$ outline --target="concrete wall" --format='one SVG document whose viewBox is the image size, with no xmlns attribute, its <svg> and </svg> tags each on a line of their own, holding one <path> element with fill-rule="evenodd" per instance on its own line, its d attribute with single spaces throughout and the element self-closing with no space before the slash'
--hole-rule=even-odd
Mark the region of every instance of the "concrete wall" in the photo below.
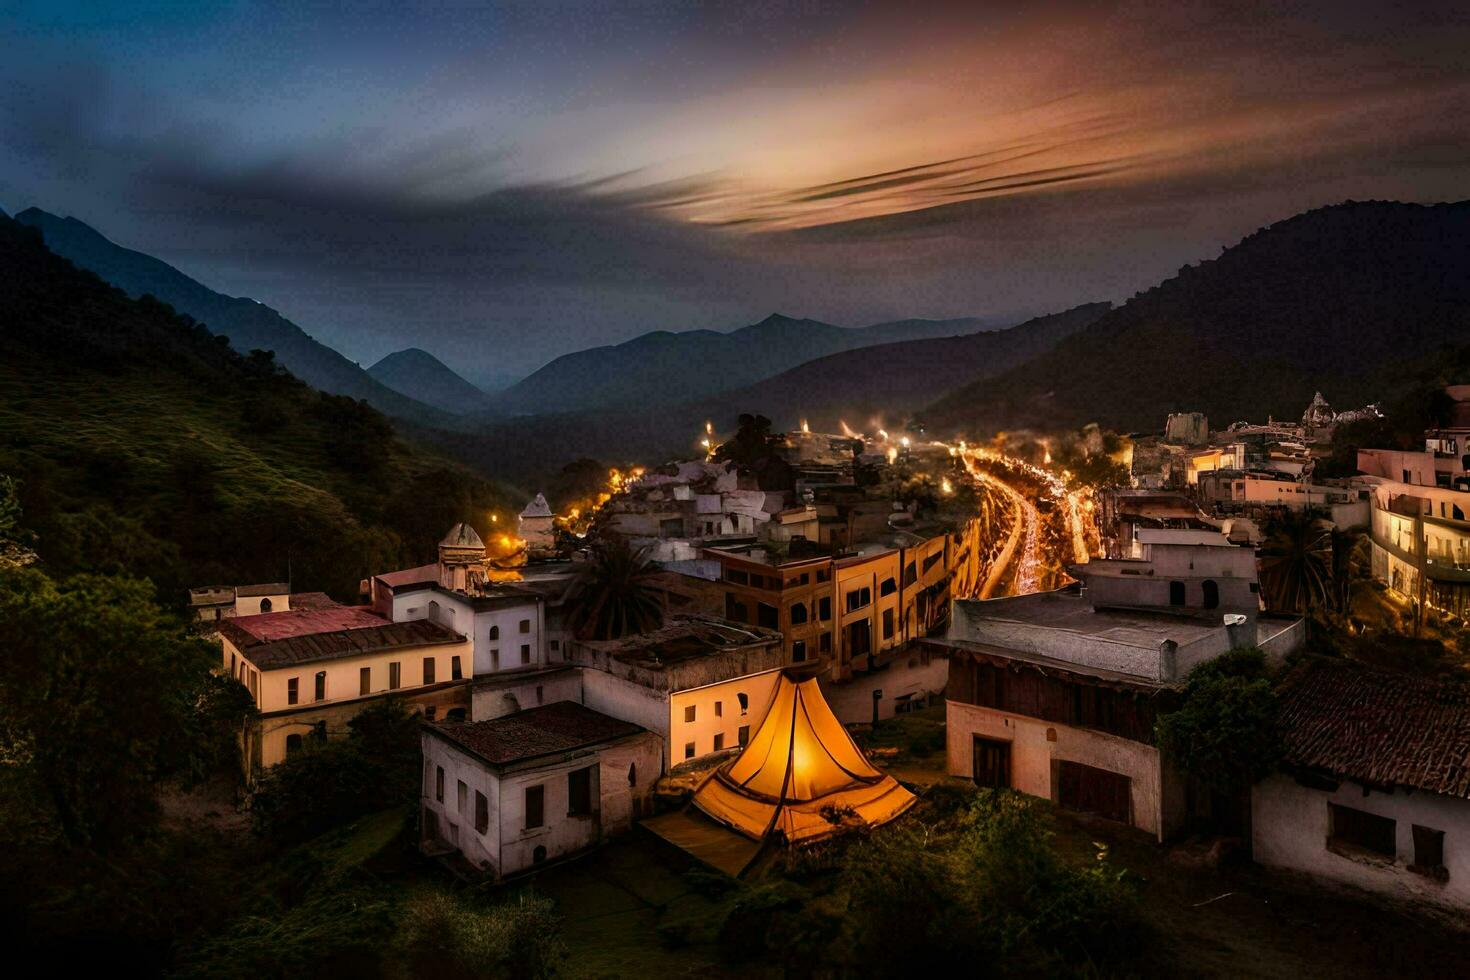
<svg viewBox="0 0 1470 980">
<path fill-rule="evenodd" d="M 421 797 L 422 810 L 436 815 L 439 834 L 443 840 L 456 846 L 473 865 L 493 873 L 499 873 L 500 825 L 497 815 L 500 809 L 499 780 L 494 772 L 478 760 L 442 739 L 426 732 L 421 735 L 424 766 Z M 474 825 L 475 791 L 483 792 L 489 803 L 489 823 L 485 834 L 477 832 Z M 445 770 L 444 801 L 436 800 L 436 773 L 438 766 Z M 462 810 L 459 805 L 457 787 L 461 780 L 467 785 L 466 803 Z M 425 839 L 429 834 L 429 821 L 424 820 L 422 829 Z"/>
<path fill-rule="evenodd" d="M 672 694 L 669 707 L 669 757 L 671 766 L 719 752 L 732 750 L 739 745 L 739 729 L 746 726 L 752 736 L 768 712 L 780 674 L 779 669 L 766 672 L 733 679 L 729 681 Z M 685 722 L 686 714 L 691 707 L 696 717 L 693 722 Z M 714 743 L 717 734 L 723 737 L 723 744 L 717 749 Z M 740 695 L 745 695 L 747 706 L 743 712 L 740 706 Z M 692 744 L 695 748 L 693 756 L 687 755 L 687 747 Z"/>
<path fill-rule="evenodd" d="M 316 704 L 357 700 L 361 698 L 360 670 L 367 667 L 371 670 L 369 696 L 389 691 L 389 664 L 400 664 L 400 692 L 406 694 L 424 686 L 424 660 L 433 659 L 435 684 L 451 681 L 453 657 L 459 657 L 463 679 L 472 676 L 471 649 L 468 641 L 396 650 L 363 656 L 349 657 L 260 671 L 256 704 L 263 713 Z M 315 677 L 318 672 L 326 672 L 326 697 L 321 702 L 315 699 Z M 288 702 L 289 680 L 293 678 L 298 680 L 298 703 L 294 706 Z M 223 660 L 227 669 L 232 655 L 244 656 L 225 639 Z"/>
<path fill-rule="evenodd" d="M 878 701 L 878 718 L 884 720 L 894 717 L 900 700 L 920 699 L 942 693 L 948 682 L 948 659 L 916 644 L 905 659 L 896 660 L 874 674 L 860 674 L 849 680 L 833 682 L 823 678 L 822 692 L 835 715 L 844 725 L 871 723 L 873 717 L 874 691 L 881 691 L 882 696 Z"/>
<path fill-rule="evenodd" d="M 582 671 L 574 669 L 546 672 L 533 672 L 519 677 L 512 675 L 484 678 L 471 686 L 471 721 L 484 721 L 525 709 L 564 700 L 581 703 L 583 699 Z"/>
<path fill-rule="evenodd" d="M 432 590 L 418 590 L 393 596 L 391 618 L 395 621 L 429 619 L 470 637 L 473 644 L 474 672 L 479 675 L 544 665 L 546 661 L 544 612 L 540 601 L 528 600 L 525 604 L 476 612 L 470 599 Z M 523 662 L 521 646 L 529 647 L 529 662 Z M 528 623 L 529 632 L 519 632 L 522 621 Z M 498 628 L 498 636 L 492 640 L 490 636 L 492 627 Z"/>
<path fill-rule="evenodd" d="M 668 695 L 664 693 L 598 669 L 584 669 L 582 673 L 583 705 L 607 715 L 636 724 L 659 736 L 667 754 L 669 745 L 670 717 Z"/>
<path fill-rule="evenodd" d="M 262 601 L 267 599 L 271 602 L 269 612 L 281 612 L 290 610 L 289 593 L 257 596 L 236 596 L 234 603 L 234 616 L 241 616 L 260 614 Z"/>
<path fill-rule="evenodd" d="M 1470 908 L 1470 801 L 1424 792 L 1365 792 L 1357 783 L 1344 782 L 1334 791 L 1306 788 L 1282 773 L 1260 782 L 1252 791 L 1253 848 L 1255 861 L 1268 865 L 1290 868 L 1390 895 Z M 1396 854 L 1393 861 L 1328 849 L 1331 802 L 1396 820 Z M 1444 831 L 1444 864 L 1450 874 L 1444 883 L 1407 870 L 1414 859 L 1413 824 Z"/>
<path fill-rule="evenodd" d="M 1055 801 L 1057 797 L 1052 763 L 1056 761 L 1071 761 L 1130 777 L 1132 825 L 1161 839 L 1173 828 L 1165 825 L 1161 765 L 1158 750 L 1149 745 L 1101 733 L 1051 723 L 978 706 L 947 701 L 947 772 L 962 778 L 973 778 L 973 736 L 1011 742 L 1012 787 L 1023 792 Z"/>
</svg>

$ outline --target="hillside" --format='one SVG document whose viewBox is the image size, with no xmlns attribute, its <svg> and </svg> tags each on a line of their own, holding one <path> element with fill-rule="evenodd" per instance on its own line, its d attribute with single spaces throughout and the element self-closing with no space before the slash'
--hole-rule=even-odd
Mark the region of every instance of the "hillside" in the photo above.
<svg viewBox="0 0 1470 980">
<path fill-rule="evenodd" d="M 1307 212 L 1258 231 L 1213 259 L 1188 267 L 1058 344 L 1052 351 L 999 376 L 949 393 L 920 414 L 930 431 L 979 435 L 1001 428 L 1073 426 L 1093 421 L 1124 430 L 1159 430 L 1169 412 L 1200 410 L 1220 427 L 1241 418 L 1297 417 L 1316 390 L 1341 409 L 1385 398 L 1391 374 L 1446 344 L 1460 344 L 1470 333 L 1470 202 L 1429 206 L 1384 202 L 1350 202 Z"/>
<path fill-rule="evenodd" d="M 382 384 L 419 402 L 455 415 L 489 410 L 490 402 L 486 393 L 460 376 L 431 354 L 419 348 L 409 348 L 386 356 L 367 369 L 368 374 Z"/>
<path fill-rule="evenodd" d="M 269 355 L 243 357 L 194 321 L 151 299 L 135 300 L 45 249 L 39 232 L 0 217 L 0 473 L 19 480 L 25 525 L 36 532 L 36 548 L 53 576 L 81 570 L 148 575 L 166 602 L 178 601 L 187 585 L 283 580 L 289 575 L 297 590 L 321 589 L 351 601 L 364 573 L 426 561 L 445 528 L 459 520 L 484 520 L 489 510 L 512 503 L 509 494 L 461 468 L 402 443 L 384 416 L 357 401 L 313 390 L 275 365 Z"/>
<path fill-rule="evenodd" d="M 86 224 L 72 217 L 62 218 L 31 207 L 15 216 L 16 220 L 39 230 L 50 249 L 136 298 L 150 294 L 207 326 L 212 333 L 229 337 L 231 346 L 244 355 L 253 349 L 273 351 L 278 362 L 307 383 L 323 391 L 364 400 L 386 414 L 424 424 L 444 424 L 444 414 L 378 382 L 354 362 L 316 340 L 270 307 L 249 298 L 226 296 L 212 290 L 157 258 L 117 245 Z"/>
<path fill-rule="evenodd" d="M 700 330 L 677 333 L 659 331 L 645 334 L 619 345 L 594 348 L 562 356 L 492 398 L 496 409 L 509 416 L 637 406 L 679 404 L 748 385 L 813 359 L 846 350 L 905 340 L 970 333 L 995 325 L 978 319 L 940 320 L 910 319 L 853 330 L 810 319 L 799 319 L 773 314 L 760 322 L 728 333 Z"/>
<path fill-rule="evenodd" d="M 741 412 L 758 412 L 771 418 L 778 428 L 795 428 L 804 417 L 819 429 L 837 430 L 839 419 L 869 430 L 874 417 L 891 426 L 902 425 L 912 410 L 930 401 L 936 393 L 1000 372 L 1052 347 L 1058 340 L 1094 321 L 1109 305 L 1092 304 L 1009 328 L 957 337 L 922 339 L 869 347 L 816 359 L 752 386 L 652 411 L 632 409 L 550 414 L 489 423 L 472 435 L 425 434 L 476 466 L 491 466 L 519 481 L 544 481 L 564 462 L 587 456 L 610 463 L 659 461 L 696 452 L 706 419 L 712 421 L 718 434 L 729 434 Z"/>
</svg>

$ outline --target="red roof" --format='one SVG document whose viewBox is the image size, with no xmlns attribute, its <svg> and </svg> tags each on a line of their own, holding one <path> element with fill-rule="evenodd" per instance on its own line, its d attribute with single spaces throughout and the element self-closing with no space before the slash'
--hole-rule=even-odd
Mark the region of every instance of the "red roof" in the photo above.
<svg viewBox="0 0 1470 980">
<path fill-rule="evenodd" d="M 466 637 L 429 620 L 413 620 L 399 623 L 383 622 L 376 626 L 294 636 L 253 645 L 242 650 L 253 665 L 263 671 L 340 658 L 466 642 Z"/>
<path fill-rule="evenodd" d="M 373 577 L 391 589 L 400 586 L 428 583 L 437 583 L 439 579 L 439 567 L 436 563 L 423 566 L 382 573 Z"/>
<path fill-rule="evenodd" d="M 572 701 L 561 701 L 485 721 L 465 723 L 447 723 L 430 726 L 429 730 L 493 765 L 501 765 L 613 740 L 641 733 L 644 729 L 633 723 L 611 717 Z"/>
<path fill-rule="evenodd" d="M 1341 660 L 1310 658 L 1294 667 L 1282 684 L 1280 705 L 1288 763 L 1377 787 L 1406 787 L 1470 800 L 1470 688 L 1461 683 L 1440 681 L 1368 668 Z"/>
<path fill-rule="evenodd" d="M 300 611 L 317 610 L 337 607 L 341 605 L 322 592 L 290 593 L 289 600 L 292 611 Z"/>
<path fill-rule="evenodd" d="M 220 628 L 221 633 L 242 650 L 248 647 L 288 638 L 330 632 L 386 626 L 390 621 L 376 614 L 366 607 L 352 607 L 336 605 L 325 607 L 309 604 L 308 608 L 238 617 L 222 621 Z"/>
</svg>

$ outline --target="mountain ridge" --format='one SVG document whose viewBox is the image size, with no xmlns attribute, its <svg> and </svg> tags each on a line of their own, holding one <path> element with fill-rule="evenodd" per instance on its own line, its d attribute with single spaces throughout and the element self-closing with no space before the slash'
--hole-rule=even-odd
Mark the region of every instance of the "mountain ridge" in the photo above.
<svg viewBox="0 0 1470 980">
<path fill-rule="evenodd" d="M 428 351 L 414 346 L 387 355 L 367 368 L 368 375 L 389 388 L 426 405 L 456 415 L 490 409 L 490 398 L 484 391 L 454 371 Z"/>
</svg>

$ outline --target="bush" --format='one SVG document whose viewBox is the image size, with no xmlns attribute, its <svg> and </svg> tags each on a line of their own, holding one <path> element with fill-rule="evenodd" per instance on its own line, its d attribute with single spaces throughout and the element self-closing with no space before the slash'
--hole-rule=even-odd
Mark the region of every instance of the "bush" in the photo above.
<svg viewBox="0 0 1470 980">
<path fill-rule="evenodd" d="M 552 901 L 527 890 L 504 902 L 481 909 L 441 891 L 426 891 L 407 901 L 397 948 L 407 975 L 446 978 L 508 977 L 517 980 L 539 980 L 553 975 L 566 950 L 560 936 L 560 921 Z"/>
<path fill-rule="evenodd" d="M 1161 749 L 1187 773 L 1208 787 L 1224 794 L 1239 794 L 1277 768 L 1283 750 L 1278 721 L 1276 697 L 1267 670 L 1263 652 L 1254 649 L 1232 651 L 1196 667 L 1188 676 L 1181 708 L 1157 719 L 1156 732 Z"/>
</svg>

